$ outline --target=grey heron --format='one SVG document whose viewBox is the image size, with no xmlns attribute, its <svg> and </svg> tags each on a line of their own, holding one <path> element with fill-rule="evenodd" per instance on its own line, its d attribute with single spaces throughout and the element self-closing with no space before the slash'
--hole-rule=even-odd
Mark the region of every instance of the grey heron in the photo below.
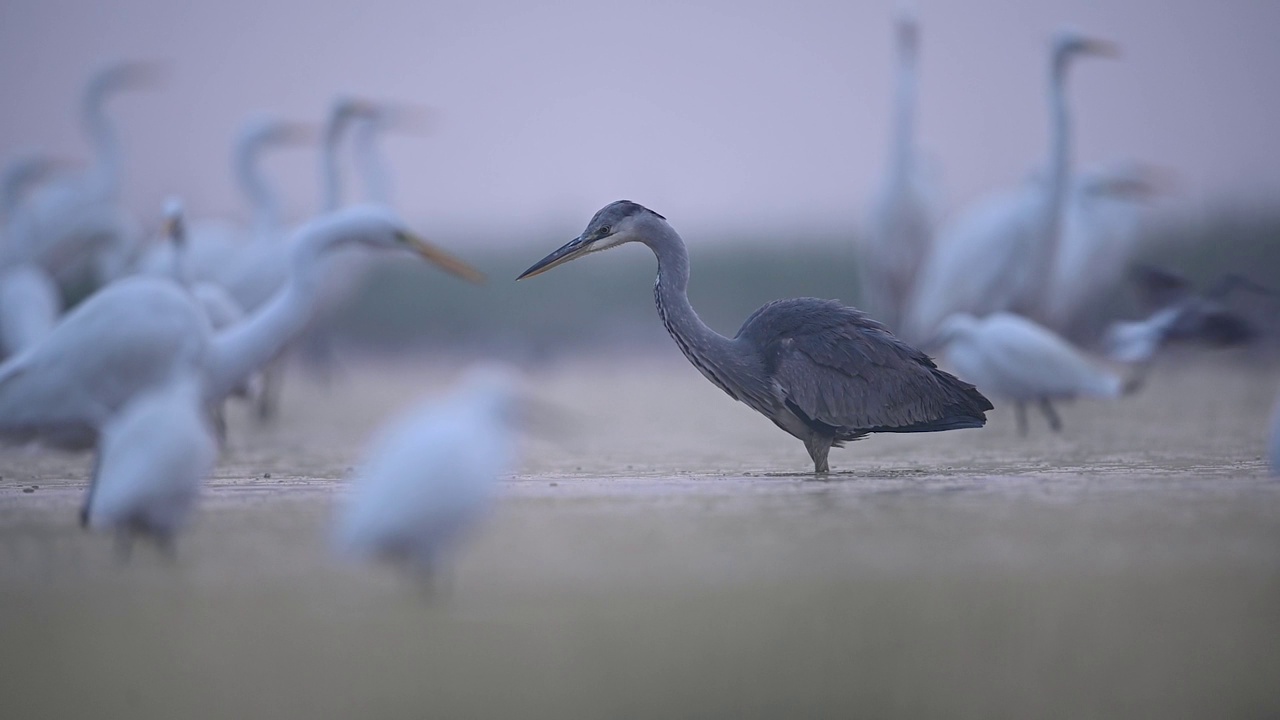
<svg viewBox="0 0 1280 720">
<path fill-rule="evenodd" d="M 972 386 L 937 368 L 929 357 L 895 337 L 885 327 L 858 310 L 835 301 L 810 298 L 782 299 L 765 304 L 748 318 L 734 338 L 723 337 L 703 323 L 691 306 L 687 294 L 689 263 L 684 241 L 662 216 L 634 202 L 623 200 L 611 203 L 595 214 L 582 234 L 533 265 L 516 279 L 532 277 L 581 256 L 636 241 L 653 251 L 659 264 L 654 298 L 662 322 L 687 359 L 724 392 L 762 414 L 790 434 L 804 442 L 818 474 L 829 472 L 828 450 L 874 432 L 926 432 L 981 427 L 992 404 Z"/>
</svg>

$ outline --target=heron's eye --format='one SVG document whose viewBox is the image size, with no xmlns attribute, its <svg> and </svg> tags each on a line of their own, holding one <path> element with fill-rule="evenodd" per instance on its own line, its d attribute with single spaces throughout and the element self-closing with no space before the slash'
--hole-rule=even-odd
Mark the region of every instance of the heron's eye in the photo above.
<svg viewBox="0 0 1280 720">
<path fill-rule="evenodd" d="M 604 237 L 610 234 L 612 231 L 611 227 L 606 225 L 600 228 L 597 232 L 597 237 Z"/>
</svg>

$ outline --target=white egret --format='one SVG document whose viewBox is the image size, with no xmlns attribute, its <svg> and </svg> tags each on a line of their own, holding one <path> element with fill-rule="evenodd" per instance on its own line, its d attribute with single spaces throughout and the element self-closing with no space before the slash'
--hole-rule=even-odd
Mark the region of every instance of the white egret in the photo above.
<svg viewBox="0 0 1280 720">
<path fill-rule="evenodd" d="M 343 202 L 343 179 L 340 171 L 339 152 L 348 133 L 363 123 L 371 123 L 374 130 L 380 129 L 400 111 L 362 99 L 342 96 L 334 100 L 322 131 L 321 159 L 321 208 L 323 213 L 336 210 Z M 348 302 L 360 286 L 369 259 L 365 254 L 339 251 L 331 254 L 325 263 L 326 278 L 313 315 L 313 324 L 303 336 L 315 358 L 326 371 L 332 367 L 332 350 L 326 328 L 337 308 Z M 273 291 L 283 280 L 289 248 L 271 244 L 257 246 L 259 251 L 239 258 L 232 274 L 224 282 L 249 310 Z M 282 356 L 265 370 L 258 405 L 258 418 L 267 419 L 274 415 L 282 387 L 287 358 Z"/>
<path fill-rule="evenodd" d="M 101 282 L 109 279 L 126 267 L 136 247 L 137 225 L 118 203 L 122 172 L 122 152 L 114 125 L 106 113 L 106 102 L 120 92 L 147 87 L 154 84 L 158 72 L 155 65 L 143 63 L 121 63 L 108 66 L 93 75 L 86 86 L 82 102 L 82 122 L 95 150 L 95 160 L 86 171 L 43 188 L 32 200 L 33 228 L 39 263 L 59 277 L 75 273 L 89 261 Z"/>
<path fill-rule="evenodd" d="M 135 535 L 150 536 L 164 552 L 170 552 L 173 535 L 182 528 L 199 494 L 201 484 L 217 461 L 217 444 L 203 402 L 204 393 L 195 367 L 179 368 L 172 380 L 133 397 L 102 427 L 98 463 L 82 515 L 82 522 L 95 529 L 115 530 L 122 552 L 127 555 Z"/>
<path fill-rule="evenodd" d="M 889 163 L 882 185 L 871 207 L 870 218 L 858 264 L 862 296 L 868 312 L 895 332 L 899 331 L 922 262 L 928 253 L 933 240 L 934 222 L 931 196 L 917 156 L 915 132 L 916 122 L 919 26 L 914 13 L 902 9 L 896 23 L 897 69 Z"/>
<path fill-rule="evenodd" d="M 515 377 L 506 369 L 487 365 L 470 371 L 454 391 L 441 399 L 422 404 L 378 431 L 359 469 L 351 496 L 336 519 L 336 538 L 339 549 L 355 557 L 387 559 L 398 563 L 428 581 L 440 560 L 479 519 L 492 500 L 500 478 L 514 469 L 517 441 L 515 422 L 519 414 Z"/>
<path fill-rule="evenodd" d="M 0 220 L 4 222 L 5 233 L 0 251 L 0 358 L 10 355 L 38 341 L 53 327 L 62 310 L 61 298 L 55 282 L 46 270 L 33 260 L 32 219 L 23 206 L 23 201 L 28 191 L 66 163 L 43 153 L 33 152 L 16 157 L 7 163 L 0 179 Z"/>
<path fill-rule="evenodd" d="M 1072 399 L 1079 396 L 1115 398 L 1135 388 L 1137 380 L 1129 380 L 1099 365 L 1053 332 L 1019 315 L 1001 312 L 979 319 L 966 313 L 952 314 L 940 325 L 933 344 L 943 347 L 946 364 L 961 378 L 976 385 L 981 392 L 1012 401 L 1015 405 L 1020 434 L 1027 434 L 1026 403 L 1037 402 L 1055 432 L 1062 424 L 1051 404 L 1054 400 Z"/>
<path fill-rule="evenodd" d="M 0 365 L 0 435 L 48 438 L 60 443 L 89 444 L 110 417 L 136 395 L 167 382 L 179 358 L 194 357 L 201 370 L 208 405 L 221 400 L 281 351 L 308 323 L 325 279 L 323 260 L 337 248 L 410 249 L 449 272 L 477 282 L 483 277 L 470 267 L 411 234 L 400 221 L 383 209 L 355 207 L 319 217 L 298 230 L 294 237 L 291 280 L 268 302 L 242 320 L 215 334 L 191 294 L 170 278 L 129 277 L 107 286 L 71 311 L 44 340 Z"/>
<path fill-rule="evenodd" d="M 312 126 L 265 115 L 252 116 L 241 125 L 232 152 L 232 169 L 239 188 L 250 209 L 250 222 L 247 228 L 225 220 L 204 220 L 190 223 L 188 245 L 183 266 L 192 280 L 216 282 L 226 287 L 243 307 L 252 308 L 262 303 L 282 283 L 287 271 L 287 251 L 281 251 L 286 234 L 278 194 L 260 167 L 267 151 L 314 142 L 318 133 Z M 269 283 L 254 282 L 264 272 L 272 279 Z"/>
<path fill-rule="evenodd" d="M 1042 290 L 1044 320 L 1048 326 L 1065 335 L 1091 338 L 1097 330 L 1089 327 L 1107 296 L 1120 282 L 1138 244 L 1143 202 L 1169 184 L 1165 174 L 1154 168 L 1132 164 L 1124 164 L 1083 172 L 1074 179 L 1064 212 L 1060 241 L 1049 280 Z"/>
<path fill-rule="evenodd" d="M 1070 180 L 1070 131 L 1065 88 L 1067 71 L 1075 58 L 1088 54 L 1113 55 L 1114 45 L 1068 32 L 1060 32 L 1052 44 L 1049 67 L 1050 140 L 1047 178 L 1043 181 L 1029 181 L 1012 190 L 974 206 L 940 234 L 921 272 L 906 328 L 908 338 L 926 338 L 946 316 L 958 311 L 979 315 L 1008 310 L 1037 315 L 1043 286 L 1047 282 L 1059 239 L 1063 207 Z"/>
</svg>

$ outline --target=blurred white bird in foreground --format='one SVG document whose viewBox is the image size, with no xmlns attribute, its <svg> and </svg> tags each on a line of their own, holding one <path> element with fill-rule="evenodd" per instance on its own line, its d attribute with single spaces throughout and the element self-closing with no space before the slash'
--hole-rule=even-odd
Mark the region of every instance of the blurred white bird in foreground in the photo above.
<svg viewBox="0 0 1280 720">
<path fill-rule="evenodd" d="M 122 553 L 127 556 L 135 535 L 150 536 L 164 552 L 169 552 L 174 534 L 182 528 L 197 498 L 202 483 L 217 461 L 217 444 L 203 404 L 199 375 L 192 367 L 180 372 L 169 382 L 132 398 L 102 429 L 100 453 L 80 522 L 94 529 L 115 529 Z"/>
<path fill-rule="evenodd" d="M 1065 86 L 1068 69 L 1075 58 L 1086 55 L 1114 55 L 1114 45 L 1070 32 L 1059 32 L 1052 45 L 1049 66 L 1050 139 L 1047 170 L 1043 180 L 1030 180 L 1012 190 L 975 205 L 940 234 L 922 268 L 908 320 L 904 326 L 904 338 L 917 341 L 929 336 L 947 316 L 958 311 L 982 315 L 1002 311 L 1038 313 L 1059 240 L 1064 205 L 1071 180 L 1071 133 Z"/>
<path fill-rule="evenodd" d="M 357 557 L 392 560 L 428 582 L 441 559 L 481 517 L 493 499 L 500 478 L 513 471 L 518 440 L 516 424 L 521 409 L 515 376 L 506 368 L 487 365 L 470 370 L 455 390 L 443 398 L 422 405 L 378 431 L 360 468 L 351 497 L 337 519 L 337 544 L 340 551 Z"/>
<path fill-rule="evenodd" d="M 1079 396 L 1116 398 L 1136 388 L 1137 380 L 1129 380 L 1099 365 L 1062 338 L 1032 321 L 1012 313 L 995 313 L 981 319 L 963 313 L 950 316 L 941 324 L 933 344 L 944 347 L 947 365 L 961 378 L 976 385 L 979 391 L 1014 402 L 1020 435 L 1027 432 L 1026 403 L 1036 402 L 1054 431 L 1060 430 L 1061 422 L 1052 405 L 1053 400 L 1072 399 Z"/>
</svg>

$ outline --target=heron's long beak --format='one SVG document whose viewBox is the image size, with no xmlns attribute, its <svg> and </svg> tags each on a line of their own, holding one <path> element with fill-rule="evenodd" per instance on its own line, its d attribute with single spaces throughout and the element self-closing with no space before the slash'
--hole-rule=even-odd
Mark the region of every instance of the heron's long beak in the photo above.
<svg viewBox="0 0 1280 720">
<path fill-rule="evenodd" d="M 1084 42 L 1082 50 L 1086 53 L 1102 57 L 1115 58 L 1121 55 L 1119 46 L 1115 43 L 1110 41 L 1097 39 L 1091 39 Z"/>
<path fill-rule="evenodd" d="M 579 236 L 548 255 L 529 268 L 516 278 L 517 281 L 540 274 L 585 254 L 590 251 L 590 245 L 583 237 Z"/>
<path fill-rule="evenodd" d="M 466 263 L 441 249 L 416 236 L 406 232 L 401 232 L 400 237 L 411 249 L 425 259 L 449 273 L 475 284 L 482 284 L 487 280 L 483 274 Z"/>
</svg>

